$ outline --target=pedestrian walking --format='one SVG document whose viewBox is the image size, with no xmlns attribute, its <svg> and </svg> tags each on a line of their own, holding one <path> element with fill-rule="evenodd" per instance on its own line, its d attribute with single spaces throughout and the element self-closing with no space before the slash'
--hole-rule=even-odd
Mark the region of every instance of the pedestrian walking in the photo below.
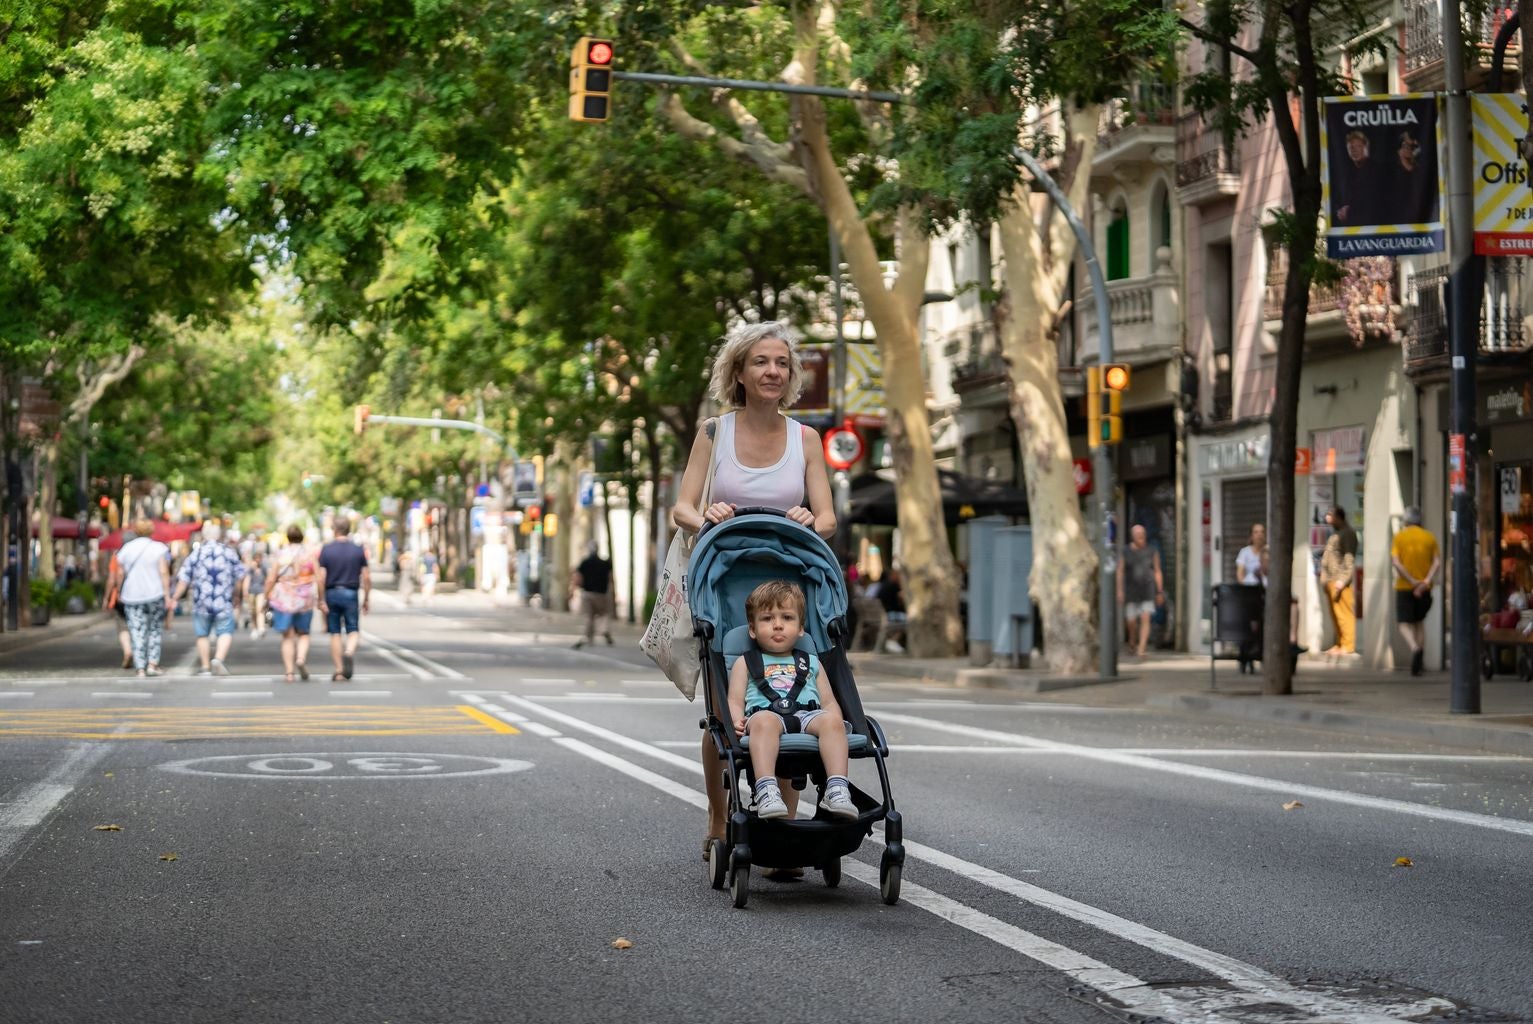
<svg viewBox="0 0 1533 1024">
<path fill-rule="evenodd" d="M 415 582 L 414 577 L 416 562 L 413 553 L 407 550 L 399 554 L 396 565 L 397 589 L 399 595 L 406 606 L 411 605 Z"/>
<path fill-rule="evenodd" d="M 122 569 L 123 581 L 119 599 L 125 608 L 132 649 L 133 663 L 139 677 L 161 675 L 160 664 L 164 627 L 175 606 L 170 580 L 168 546 L 152 539 L 154 527 L 152 520 L 141 518 L 134 523 L 135 538 L 124 545 L 118 555 Z"/>
<path fill-rule="evenodd" d="M 247 564 L 248 573 L 245 588 L 247 596 L 247 613 L 252 639 L 259 639 L 264 635 L 266 624 L 265 590 L 268 573 L 266 556 L 259 552 L 252 552 Z"/>
<path fill-rule="evenodd" d="M 1422 526 L 1422 514 L 1420 508 L 1413 506 L 1406 509 L 1403 527 L 1392 540 L 1390 551 L 1394 572 L 1397 627 L 1411 649 L 1411 675 L 1420 676 L 1424 669 L 1424 654 L 1425 618 L 1432 605 L 1432 590 L 1441 562 L 1439 546 L 1434 536 Z"/>
<path fill-rule="evenodd" d="M 350 521 L 339 517 L 334 524 L 334 539 L 321 550 L 319 557 L 320 581 L 320 608 L 326 615 L 333 665 L 332 682 L 350 681 L 354 672 L 354 660 L 360 641 L 360 614 L 368 612 L 371 584 L 365 549 L 350 539 Z"/>
<path fill-rule="evenodd" d="M 421 555 L 420 568 L 421 599 L 423 605 L 431 605 L 437 583 L 439 564 L 437 557 L 430 548 L 426 548 Z"/>
<path fill-rule="evenodd" d="M 598 544 L 592 540 L 588 546 L 586 558 L 577 566 L 571 583 L 580 591 L 581 606 L 585 617 L 585 630 L 583 638 L 572 645 L 577 649 L 594 642 L 598 619 L 601 623 L 601 632 L 606 643 L 611 646 L 614 642 L 610 632 L 610 623 L 613 607 L 613 569 L 611 561 L 600 556 Z"/>
<path fill-rule="evenodd" d="M 304 529 L 293 524 L 286 532 L 288 545 L 276 554 L 274 565 L 267 579 L 265 595 L 273 614 L 272 627 L 281 637 L 281 650 L 286 682 L 294 682 L 296 672 L 305 682 L 310 678 L 306 663 L 310 645 L 310 634 L 313 612 L 316 605 L 319 569 L 317 550 L 305 543 Z"/>
<path fill-rule="evenodd" d="M 676 527 L 695 534 L 707 523 L 717 523 L 733 516 L 737 507 L 762 506 L 786 510 L 786 517 L 829 538 L 837 526 L 822 440 L 813 428 L 796 423 L 783 413 L 803 394 L 804 376 L 797 332 L 781 321 L 739 325 L 730 331 L 713 362 L 709 393 L 728 412 L 706 421 L 695 437 L 672 516 Z M 705 736 L 700 751 L 709 810 L 708 838 L 724 838 L 726 807 L 722 765 L 711 737 Z M 797 792 L 789 786 L 782 788 L 790 815 L 796 811 Z"/>
<path fill-rule="evenodd" d="M 121 586 L 124 581 L 119 556 L 115 554 L 110 558 L 107 579 L 106 607 L 113 612 L 117 635 L 122 654 L 121 668 L 125 669 L 132 668 L 134 663 L 132 642 L 127 618 L 126 607 L 121 598 Z"/>
<path fill-rule="evenodd" d="M 1117 572 L 1117 595 L 1129 633 L 1129 642 L 1139 657 L 1144 657 L 1146 653 L 1152 617 L 1157 607 L 1164 603 L 1163 576 L 1159 550 L 1148 542 L 1147 530 L 1142 524 L 1131 527 L 1129 545 L 1125 547 Z"/>
<path fill-rule="evenodd" d="M 1326 653 L 1330 656 L 1355 656 L 1355 607 L 1353 601 L 1353 577 L 1358 546 L 1357 533 L 1348 523 L 1345 510 L 1336 505 L 1327 512 L 1326 521 L 1333 531 L 1323 551 L 1319 573 L 1321 585 L 1326 597 L 1335 632 L 1335 643 Z"/>
<path fill-rule="evenodd" d="M 196 648 L 200 664 L 198 675 L 229 675 L 226 663 L 236 626 L 235 611 L 241 601 L 247 571 L 236 550 L 222 542 L 222 529 L 219 523 L 210 520 L 202 526 L 202 542 L 183 562 L 179 570 L 173 601 L 177 602 L 190 591 L 193 599 L 193 619 Z"/>
</svg>

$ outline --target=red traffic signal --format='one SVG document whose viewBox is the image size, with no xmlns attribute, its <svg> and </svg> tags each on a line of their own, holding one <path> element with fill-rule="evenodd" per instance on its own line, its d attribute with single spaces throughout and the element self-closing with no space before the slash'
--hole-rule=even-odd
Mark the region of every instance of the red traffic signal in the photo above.
<svg viewBox="0 0 1533 1024">
<path fill-rule="evenodd" d="M 99 507 L 103 509 L 108 509 L 111 503 L 111 498 L 103 494 L 98 500 Z"/>
<path fill-rule="evenodd" d="M 613 58 L 613 45 L 608 41 L 604 40 L 586 39 L 586 63 L 594 65 L 610 65 Z"/>
<path fill-rule="evenodd" d="M 1131 375 L 1129 366 L 1122 364 L 1106 364 L 1101 371 L 1102 375 L 1101 379 L 1104 390 L 1121 392 L 1129 389 Z"/>
</svg>

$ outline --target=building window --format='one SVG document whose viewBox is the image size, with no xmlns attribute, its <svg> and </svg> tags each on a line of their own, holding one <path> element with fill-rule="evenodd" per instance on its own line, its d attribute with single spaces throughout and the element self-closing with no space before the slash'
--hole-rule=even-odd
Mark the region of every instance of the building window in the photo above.
<svg viewBox="0 0 1533 1024">
<path fill-rule="evenodd" d="M 1115 207 L 1107 229 L 1107 253 L 1106 276 L 1108 280 L 1127 279 L 1130 275 L 1130 241 L 1129 220 L 1126 208 L 1121 205 Z"/>
<path fill-rule="evenodd" d="M 1172 206 L 1169 191 L 1165 184 L 1156 185 L 1154 205 L 1156 230 L 1151 252 L 1151 265 L 1155 266 L 1156 254 L 1160 248 L 1171 248 L 1173 236 L 1172 225 Z"/>
</svg>

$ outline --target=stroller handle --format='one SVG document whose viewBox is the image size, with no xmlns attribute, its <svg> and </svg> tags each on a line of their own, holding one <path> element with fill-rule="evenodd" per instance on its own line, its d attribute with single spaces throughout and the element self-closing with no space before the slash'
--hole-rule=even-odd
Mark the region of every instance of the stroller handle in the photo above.
<svg viewBox="0 0 1533 1024">
<path fill-rule="evenodd" d="M 786 517 L 786 510 L 765 506 L 749 506 L 736 508 L 732 518 L 748 515 L 770 515 L 780 517 Z M 702 538 L 708 531 L 719 524 L 705 520 L 698 533 L 698 539 Z"/>
</svg>

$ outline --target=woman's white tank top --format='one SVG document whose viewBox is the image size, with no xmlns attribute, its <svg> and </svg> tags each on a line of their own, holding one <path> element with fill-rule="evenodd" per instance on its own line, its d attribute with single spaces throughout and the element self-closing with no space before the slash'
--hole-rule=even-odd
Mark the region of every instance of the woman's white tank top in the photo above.
<svg viewBox="0 0 1533 1024">
<path fill-rule="evenodd" d="M 805 464 L 802 426 L 787 417 L 787 442 L 782 457 L 772 466 L 756 468 L 742 465 L 737 458 L 735 447 L 735 412 L 730 412 L 719 417 L 713 449 L 714 474 L 709 501 L 730 503 L 740 507 L 763 506 L 784 510 L 805 504 Z"/>
</svg>

